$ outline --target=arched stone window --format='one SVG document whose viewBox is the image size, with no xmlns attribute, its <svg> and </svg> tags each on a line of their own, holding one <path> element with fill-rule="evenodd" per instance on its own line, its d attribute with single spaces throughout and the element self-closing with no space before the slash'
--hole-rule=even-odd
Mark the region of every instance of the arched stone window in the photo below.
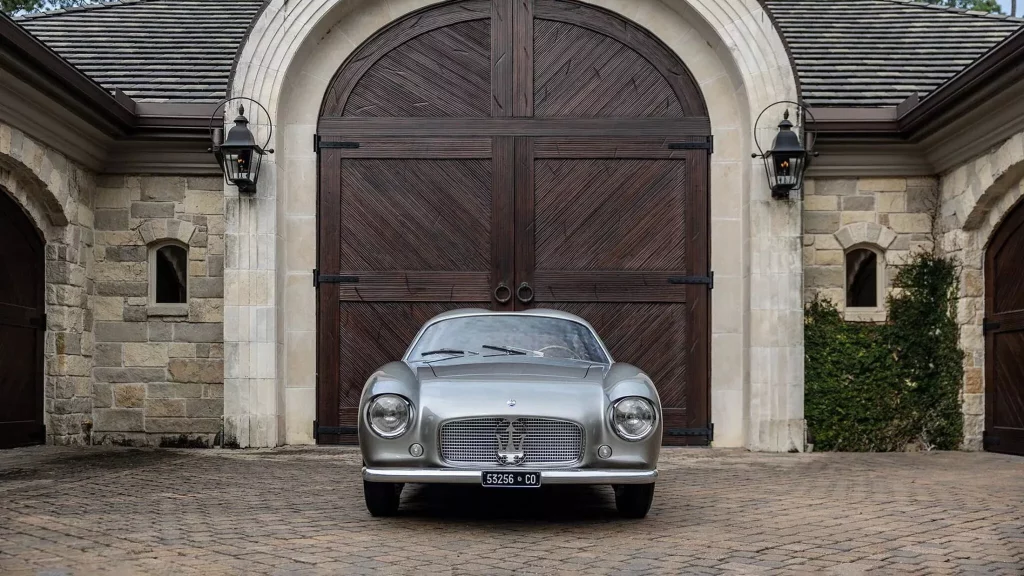
<svg viewBox="0 0 1024 576">
<path fill-rule="evenodd" d="M 151 244 L 149 250 L 149 294 L 151 307 L 164 308 L 166 312 L 180 312 L 187 313 L 188 297 L 188 245 L 175 240 L 166 240 Z"/>
<path fill-rule="evenodd" d="M 862 246 L 847 251 L 845 255 L 845 292 L 847 309 L 877 309 L 882 307 L 883 295 L 883 285 L 882 281 L 883 273 L 882 264 L 885 258 L 874 250 Z"/>
</svg>

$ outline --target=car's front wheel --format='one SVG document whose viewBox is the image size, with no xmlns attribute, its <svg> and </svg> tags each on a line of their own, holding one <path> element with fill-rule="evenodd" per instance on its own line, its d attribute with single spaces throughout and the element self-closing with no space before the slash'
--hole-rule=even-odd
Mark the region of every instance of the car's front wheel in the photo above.
<svg viewBox="0 0 1024 576">
<path fill-rule="evenodd" d="M 649 484 L 624 485 L 614 486 L 616 506 L 620 515 L 626 518 L 644 518 L 650 510 L 653 500 L 655 486 L 654 482 Z"/>
<path fill-rule="evenodd" d="M 364 480 L 364 497 L 367 508 L 371 515 L 376 517 L 385 516 L 391 516 L 396 514 L 399 508 L 401 491 L 403 486 L 402 484 L 378 482 L 369 482 Z"/>
</svg>

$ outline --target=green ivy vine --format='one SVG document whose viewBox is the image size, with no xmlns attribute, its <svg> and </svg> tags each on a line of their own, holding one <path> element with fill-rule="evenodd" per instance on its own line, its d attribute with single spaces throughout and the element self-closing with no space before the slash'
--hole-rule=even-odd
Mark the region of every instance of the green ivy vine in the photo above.
<svg viewBox="0 0 1024 576">
<path fill-rule="evenodd" d="M 808 305 L 805 318 L 806 381 L 805 392 L 805 418 L 815 449 L 839 451 L 900 451 L 911 445 L 948 450 L 960 447 L 963 431 L 960 395 L 963 376 L 963 351 L 959 348 L 957 318 L 958 267 L 952 260 L 930 254 L 919 254 L 899 270 L 894 280 L 895 292 L 888 299 L 888 321 L 882 324 L 844 322 L 841 314 L 829 300 L 815 300 Z"/>
</svg>

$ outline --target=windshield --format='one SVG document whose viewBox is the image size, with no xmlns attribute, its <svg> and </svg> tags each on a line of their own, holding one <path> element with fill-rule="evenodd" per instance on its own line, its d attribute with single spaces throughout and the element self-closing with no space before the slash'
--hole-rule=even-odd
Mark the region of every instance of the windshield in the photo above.
<svg viewBox="0 0 1024 576">
<path fill-rule="evenodd" d="M 434 361 L 454 357 L 471 356 L 496 357 L 526 355 L 537 357 L 553 357 L 608 364 L 608 359 L 595 335 L 587 326 L 570 320 L 536 316 L 506 315 L 481 315 L 454 318 L 438 322 L 428 327 L 416 343 L 408 357 L 409 362 Z"/>
</svg>

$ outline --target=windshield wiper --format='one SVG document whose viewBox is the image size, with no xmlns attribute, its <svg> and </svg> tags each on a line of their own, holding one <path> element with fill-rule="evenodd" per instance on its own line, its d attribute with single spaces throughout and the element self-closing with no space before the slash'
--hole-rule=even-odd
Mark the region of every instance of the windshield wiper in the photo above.
<svg viewBox="0 0 1024 576">
<path fill-rule="evenodd" d="M 521 349 L 505 346 L 484 345 L 480 348 L 502 352 L 506 353 L 508 355 L 526 355 L 531 354 L 534 352 Z"/>
<path fill-rule="evenodd" d="M 468 352 L 463 350 L 449 349 L 438 349 L 421 353 L 421 357 L 444 354 L 449 355 L 456 355 L 477 354 L 473 352 Z"/>
</svg>

